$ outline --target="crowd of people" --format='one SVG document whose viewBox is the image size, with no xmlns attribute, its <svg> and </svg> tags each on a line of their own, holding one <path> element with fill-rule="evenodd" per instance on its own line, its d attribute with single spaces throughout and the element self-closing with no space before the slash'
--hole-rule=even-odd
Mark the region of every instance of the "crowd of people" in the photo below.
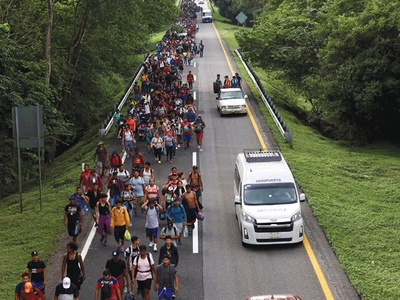
<svg viewBox="0 0 400 300">
<path fill-rule="evenodd" d="M 196 19 L 197 5 L 192 1 L 183 1 L 181 15 L 156 46 L 156 52 L 144 65 L 144 70 L 139 82 L 135 83 L 128 110 L 125 115 L 117 110 L 113 117 L 117 134 L 126 152 L 126 158 L 132 158 L 132 170 L 125 170 L 124 162 L 116 150 L 109 154 L 103 142 L 99 142 L 94 154 L 94 165 L 85 164 L 80 176 L 79 183 L 64 209 L 64 222 L 71 240 L 67 244 L 61 267 L 61 281 L 55 288 L 54 299 L 78 299 L 81 287 L 87 276 L 82 256 L 78 251 L 77 239 L 82 230 L 83 222 L 94 221 L 100 241 L 106 248 L 109 244 L 109 237 L 113 235 L 117 246 L 112 252 L 112 257 L 106 262 L 104 272 L 97 282 L 94 294 L 95 299 L 121 300 L 126 288 L 126 299 L 134 299 L 135 289 L 146 300 L 150 299 L 150 289 L 157 291 L 158 299 L 172 299 L 179 290 L 177 270 L 179 259 L 178 247 L 183 244 L 183 237 L 191 235 L 197 219 L 201 220 L 205 217 L 201 212 L 202 206 L 199 200 L 203 189 L 203 181 L 196 165 L 187 176 L 173 167 L 162 186 L 155 185 L 156 173 L 139 149 L 137 141 L 142 140 L 143 150 L 154 154 L 155 163 L 161 164 L 163 156 L 170 165 L 181 150 L 189 149 L 194 137 L 199 151 L 203 151 L 203 132 L 206 126 L 202 118 L 198 115 L 193 96 L 195 77 L 191 71 L 185 72 L 186 66 L 190 66 L 195 58 L 204 56 L 204 42 L 196 42 L 195 35 L 199 28 Z M 21 274 L 22 281 L 15 288 L 15 300 L 46 299 L 46 264 L 40 259 L 37 251 L 33 251 L 26 271 Z M 142 243 L 139 236 L 143 229 L 131 227 L 135 217 L 145 219 L 145 230 L 148 246 Z M 152 255 L 159 251 L 158 260 Z M 132 242 L 125 248 L 125 240 Z M 160 221 L 165 221 L 164 226 L 160 226 Z M 131 232 L 136 233 L 128 239 Z M 160 247 L 159 240 L 164 243 Z"/>
</svg>

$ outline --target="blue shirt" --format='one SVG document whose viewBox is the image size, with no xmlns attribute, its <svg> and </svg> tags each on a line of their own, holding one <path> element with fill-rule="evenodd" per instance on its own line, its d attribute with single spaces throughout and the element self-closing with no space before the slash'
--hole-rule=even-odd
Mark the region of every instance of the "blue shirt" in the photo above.
<svg viewBox="0 0 400 300">
<path fill-rule="evenodd" d="M 140 197 L 140 196 L 144 196 L 143 186 L 144 182 L 144 180 L 142 177 L 138 177 L 136 180 L 134 177 L 130 179 L 130 183 L 133 188 L 134 186 L 134 188 L 133 192 L 135 196 Z"/>
<path fill-rule="evenodd" d="M 178 224 L 176 223 L 181 223 L 186 222 L 187 219 L 185 210 L 182 204 L 180 204 L 177 206 L 176 207 L 173 203 L 172 205 L 168 206 L 167 213 L 167 217 L 171 219 L 171 218 L 173 219 L 173 223 Z"/>
</svg>

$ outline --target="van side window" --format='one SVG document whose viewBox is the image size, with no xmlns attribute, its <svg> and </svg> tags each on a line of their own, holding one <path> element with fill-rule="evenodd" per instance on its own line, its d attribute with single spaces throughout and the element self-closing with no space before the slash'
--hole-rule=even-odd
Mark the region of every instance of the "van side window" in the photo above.
<svg viewBox="0 0 400 300">
<path fill-rule="evenodd" d="M 239 173 L 237 166 L 235 168 L 235 174 L 234 176 L 236 192 L 240 195 L 241 198 L 241 181 Z"/>
</svg>

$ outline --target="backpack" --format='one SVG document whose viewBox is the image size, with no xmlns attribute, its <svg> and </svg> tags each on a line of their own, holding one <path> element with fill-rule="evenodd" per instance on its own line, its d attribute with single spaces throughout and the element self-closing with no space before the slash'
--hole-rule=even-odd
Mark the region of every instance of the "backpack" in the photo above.
<svg viewBox="0 0 400 300">
<path fill-rule="evenodd" d="M 103 281 L 101 287 L 101 299 L 104 300 L 110 298 L 112 294 L 112 289 L 109 283 L 109 281 Z"/>
<path fill-rule="evenodd" d="M 161 235 L 165 235 L 166 233 L 167 227 L 164 227 L 162 230 Z M 175 235 L 173 236 L 178 236 L 177 229 L 174 225 L 173 227 Z"/>
<path fill-rule="evenodd" d="M 185 125 L 184 126 L 183 131 L 187 133 L 187 132 L 191 131 L 190 130 L 189 126 Z"/>
<path fill-rule="evenodd" d="M 149 264 L 149 270 L 145 271 L 138 271 L 138 263 L 140 256 L 141 255 L 137 255 L 135 258 L 134 262 L 136 263 L 136 267 L 134 277 L 135 278 L 137 277 L 137 273 L 140 272 L 150 272 L 153 277 L 152 267 L 151 266 L 150 255 L 148 252 L 146 256 Z"/>
</svg>

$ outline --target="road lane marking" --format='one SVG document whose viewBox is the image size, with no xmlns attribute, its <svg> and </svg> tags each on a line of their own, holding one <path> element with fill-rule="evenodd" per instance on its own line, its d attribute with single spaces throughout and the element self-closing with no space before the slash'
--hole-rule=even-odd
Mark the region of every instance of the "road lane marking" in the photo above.
<svg viewBox="0 0 400 300">
<path fill-rule="evenodd" d="M 193 252 L 194 253 L 199 253 L 199 243 L 198 238 L 199 240 L 198 229 L 198 223 L 193 230 L 192 233 Z M 197 164 L 197 152 L 193 152 L 192 155 L 192 166 L 198 165 Z"/>
<path fill-rule="evenodd" d="M 321 286 L 323 292 L 327 300 L 333 300 L 334 298 L 324 275 L 318 262 L 318 261 L 308 240 L 306 234 L 304 234 L 304 238 L 303 245 L 305 249 L 313 267 L 315 273 Z M 247 105 L 247 112 L 260 143 L 263 148 L 267 148 L 262 136 L 255 121 L 254 117 Z M 226 51 L 223 44 L 217 29 L 213 22 L 212 24 L 213 26 L 220 44 L 223 51 L 230 70 L 232 74 L 235 74 Z"/>
<path fill-rule="evenodd" d="M 81 254 L 83 262 L 89 250 L 91 244 L 95 236 L 97 229 L 98 228 L 94 227 L 95 223 L 93 222 L 92 228 L 86 240 L 83 248 Z M 126 158 L 126 151 L 124 151 L 122 158 L 122 164 L 123 164 Z M 110 192 L 109 190 L 107 194 L 109 198 L 110 196 Z"/>
</svg>

